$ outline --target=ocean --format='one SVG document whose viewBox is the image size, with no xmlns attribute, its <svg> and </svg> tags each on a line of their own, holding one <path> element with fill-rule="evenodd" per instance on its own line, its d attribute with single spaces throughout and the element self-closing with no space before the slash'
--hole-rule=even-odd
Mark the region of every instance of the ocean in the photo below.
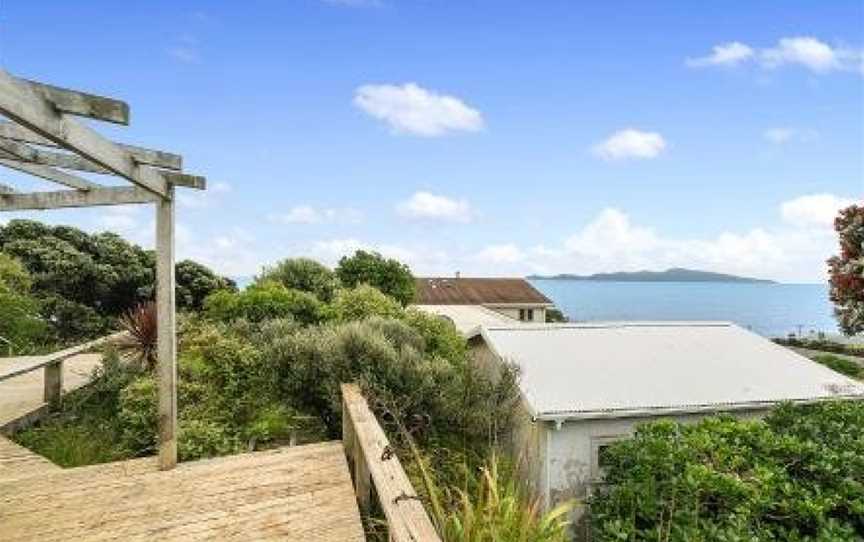
<svg viewBox="0 0 864 542">
<path fill-rule="evenodd" d="M 529 281 L 554 302 L 571 321 L 658 320 L 714 320 L 731 321 L 762 335 L 770 337 L 784 336 L 790 333 L 803 334 L 822 332 L 832 335 L 838 333 L 826 284 L 773 284 L 706 282 L 618 282 L 551 280 L 536 279 Z"/>
</svg>

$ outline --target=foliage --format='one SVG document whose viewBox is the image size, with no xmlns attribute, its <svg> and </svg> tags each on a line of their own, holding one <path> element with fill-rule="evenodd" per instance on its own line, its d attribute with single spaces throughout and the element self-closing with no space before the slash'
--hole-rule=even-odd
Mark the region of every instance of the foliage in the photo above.
<svg viewBox="0 0 864 542">
<path fill-rule="evenodd" d="M 556 308 L 548 308 L 546 311 L 546 317 L 545 321 L 548 323 L 566 323 L 568 320 L 562 311 Z"/>
<path fill-rule="evenodd" d="M 568 515 L 574 503 L 566 502 L 544 513 L 542 499 L 529 497 L 525 492 L 512 468 L 496 454 L 492 454 L 486 463 L 477 471 L 465 469 L 466 481 L 460 486 L 442 485 L 429 469 L 425 469 L 423 478 L 425 492 L 433 501 L 431 507 L 433 520 L 444 542 L 488 542 L 509 541 L 532 542 L 566 542 L 570 539 L 568 531 Z M 415 460 L 422 465 L 422 456 L 415 447 Z M 448 501 L 456 504 L 448 507 Z"/>
<path fill-rule="evenodd" d="M 40 318 L 39 311 L 40 307 L 38 302 L 30 296 L 31 280 L 29 274 L 20 262 L 10 256 L 0 253 L 0 321 L 0 352 L 8 351 L 19 354 L 39 350 L 39 345 L 46 340 L 48 333 L 48 325 Z"/>
<path fill-rule="evenodd" d="M 130 310 L 119 319 L 120 328 L 127 334 L 121 344 L 126 351 L 130 352 L 135 360 L 140 366 L 149 370 L 155 369 L 157 361 L 157 312 L 155 302 L 150 301 L 139 305 Z"/>
<path fill-rule="evenodd" d="M 236 285 L 230 280 L 219 276 L 202 264 L 189 260 L 183 260 L 176 264 L 175 276 L 176 286 L 176 304 L 179 309 L 201 310 L 205 299 L 211 294 L 220 290 L 236 291 Z"/>
<path fill-rule="evenodd" d="M 263 282 L 250 286 L 241 292 L 219 291 L 209 296 L 204 303 L 204 312 L 210 318 L 224 323 L 242 319 L 252 322 L 261 322 L 268 319 L 291 318 L 302 324 L 313 324 L 322 320 L 322 304 L 314 295 L 299 290 L 289 289 L 277 282 Z"/>
<path fill-rule="evenodd" d="M 776 343 L 786 346 L 798 347 L 825 352 L 829 352 L 854 356 L 864 357 L 864 345 L 851 343 L 843 343 L 831 340 L 823 337 L 811 338 L 787 337 L 771 339 Z"/>
<path fill-rule="evenodd" d="M 385 259 L 380 253 L 357 250 L 353 256 L 341 258 L 335 272 L 344 287 L 350 288 L 363 284 L 367 284 L 376 288 L 405 306 L 413 300 L 416 287 L 414 278 L 409 268 L 404 264 L 394 259 Z"/>
<path fill-rule="evenodd" d="M 803 406 L 781 406 L 764 421 L 742 421 L 726 416 L 710 417 L 692 426 L 664 420 L 641 426 L 633 439 L 613 443 L 604 455 L 607 484 L 592 498 L 591 511 L 595 541 L 699 540 L 824 540 L 856 540 L 864 531 L 864 403 L 848 401 Z"/>
<path fill-rule="evenodd" d="M 86 339 L 105 332 L 112 319 L 152 297 L 155 272 L 154 254 L 130 243 L 113 233 L 89 234 L 69 226 L 51 226 L 28 220 L 13 220 L 4 226 L 0 226 L 0 251 L 18 259 L 32 276 L 32 295 L 40 300 L 42 316 L 54 327 L 56 337 L 63 341 Z M 219 288 L 231 287 L 232 283 L 215 275 L 205 267 L 185 260 L 177 265 L 176 272 L 178 307 L 198 309 L 205 296 Z"/>
<path fill-rule="evenodd" d="M 337 292 L 332 302 L 327 309 L 327 318 L 342 322 L 361 320 L 375 316 L 393 318 L 402 317 L 402 308 L 396 301 L 372 286 L 362 284 L 351 289 L 342 289 Z"/>
<path fill-rule="evenodd" d="M 330 301 L 339 286 L 339 280 L 333 271 L 316 261 L 306 258 L 289 258 L 281 261 L 273 266 L 264 268 L 260 276 L 256 277 L 255 282 L 259 284 L 272 281 L 278 282 L 287 288 L 303 291 L 313 294 L 319 299 L 326 302 Z"/>
<path fill-rule="evenodd" d="M 864 331 L 864 206 L 853 205 L 842 210 L 835 220 L 835 229 L 838 233 L 840 248 L 840 254 L 828 259 L 830 282 L 830 297 L 835 306 L 835 313 L 841 330 L 848 335 L 853 335 Z"/>
<path fill-rule="evenodd" d="M 854 378 L 861 377 L 864 372 L 861 365 L 855 362 L 845 358 L 830 354 L 823 354 L 812 357 L 813 360 L 837 372 Z"/>
</svg>

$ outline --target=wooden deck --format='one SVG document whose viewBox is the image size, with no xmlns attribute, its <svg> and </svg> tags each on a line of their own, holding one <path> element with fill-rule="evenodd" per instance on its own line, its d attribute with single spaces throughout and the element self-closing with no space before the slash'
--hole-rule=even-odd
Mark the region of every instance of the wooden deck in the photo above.
<svg viewBox="0 0 864 542">
<path fill-rule="evenodd" d="M 365 540 L 342 444 L 338 442 L 321 443 L 184 463 L 169 471 L 156 470 L 156 457 L 70 469 L 61 469 L 0 436 L 0 540 L 22 541 L 105 540 L 288 540 L 348 542 Z"/>
</svg>

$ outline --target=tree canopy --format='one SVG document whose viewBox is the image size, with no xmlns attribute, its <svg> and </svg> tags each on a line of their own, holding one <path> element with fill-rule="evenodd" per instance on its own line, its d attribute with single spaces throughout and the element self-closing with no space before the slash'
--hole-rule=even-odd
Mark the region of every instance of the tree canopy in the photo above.
<svg viewBox="0 0 864 542">
<path fill-rule="evenodd" d="M 330 301 L 339 285 L 339 280 L 331 269 L 316 261 L 308 258 L 288 258 L 278 262 L 272 266 L 264 267 L 260 276 L 256 277 L 256 283 L 275 281 L 280 283 L 287 288 L 311 293 L 323 301 Z"/>
<path fill-rule="evenodd" d="M 404 306 L 410 303 L 414 298 L 416 286 L 414 278 L 408 266 L 394 259 L 387 259 L 377 252 L 370 252 L 359 250 L 353 255 L 341 258 L 335 272 L 343 286 L 351 288 L 363 284 L 367 284 L 376 288 L 385 294 L 395 299 Z"/>
<path fill-rule="evenodd" d="M 840 254 L 828 259 L 830 282 L 830 297 L 835 306 L 835 313 L 841 330 L 848 335 L 853 335 L 864 331 L 864 206 L 853 205 L 841 211 L 835 222 L 835 228 L 839 236 Z"/>
</svg>

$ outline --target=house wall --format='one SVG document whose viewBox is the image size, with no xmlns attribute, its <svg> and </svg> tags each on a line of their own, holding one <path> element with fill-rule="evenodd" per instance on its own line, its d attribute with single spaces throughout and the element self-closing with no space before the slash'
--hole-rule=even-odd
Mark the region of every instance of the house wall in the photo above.
<svg viewBox="0 0 864 542">
<path fill-rule="evenodd" d="M 514 306 L 500 306 L 486 305 L 486 307 L 498 313 L 518 321 L 519 319 L 519 313 L 520 309 L 532 309 L 534 312 L 534 317 L 533 322 L 545 322 L 546 312 L 546 308 L 543 306 L 534 305 Z"/>
</svg>

